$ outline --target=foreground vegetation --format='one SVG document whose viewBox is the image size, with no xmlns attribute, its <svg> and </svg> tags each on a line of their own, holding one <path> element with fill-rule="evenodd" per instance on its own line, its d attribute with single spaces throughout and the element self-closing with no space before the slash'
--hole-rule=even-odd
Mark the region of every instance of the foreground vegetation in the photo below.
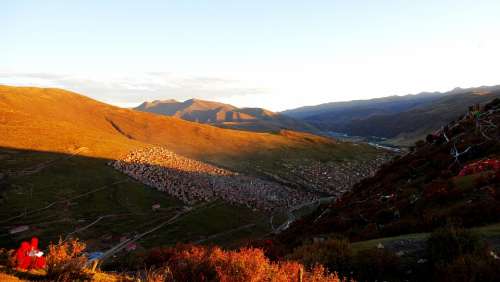
<svg viewBox="0 0 500 282">
<path fill-rule="evenodd" d="M 500 281 L 500 260 L 495 249 L 478 231 L 482 231 L 484 235 L 492 235 L 492 229 L 498 235 L 498 225 L 482 229 L 470 230 L 450 225 L 423 236 L 423 248 L 417 252 L 407 251 L 398 251 L 378 245 L 367 248 L 368 242 L 362 244 L 358 243 L 352 244 L 343 236 L 335 236 L 328 239 L 311 242 L 306 242 L 283 257 L 271 259 L 266 253 L 270 250 L 265 248 L 245 247 L 235 250 L 226 250 L 216 246 L 204 246 L 189 244 L 179 244 L 167 247 L 156 247 L 142 253 L 138 253 L 120 265 L 108 265 L 106 269 L 115 270 L 111 273 L 93 269 L 93 264 L 87 260 L 84 244 L 76 239 L 62 240 L 55 244 L 50 244 L 47 259 L 48 268 L 41 272 L 19 272 L 14 268 L 15 262 L 12 258 L 13 251 L 1 250 L 0 255 L 0 272 L 13 278 L 36 280 L 65 281 L 85 280 L 92 281 L 275 281 L 429 281 Z"/>
<path fill-rule="evenodd" d="M 140 258 L 143 268 L 141 269 L 135 266 L 135 274 L 106 273 L 96 270 L 94 265 L 88 261 L 84 251 L 86 245 L 75 239 L 61 240 L 56 244 L 50 244 L 47 259 L 47 269 L 40 271 L 19 272 L 15 267 L 15 260 L 13 256 L 13 250 L 0 252 L 1 257 L 0 264 L 4 266 L 4 273 L 0 274 L 6 277 L 34 280 L 65 281 L 199 281 L 289 281 L 334 282 L 343 281 L 334 273 L 329 273 L 321 264 L 308 268 L 295 261 L 288 261 L 272 262 L 264 254 L 263 250 L 252 248 L 244 248 L 234 251 L 227 251 L 217 247 L 207 247 L 192 245 L 178 245 L 174 247 L 156 248 Z"/>
<path fill-rule="evenodd" d="M 358 242 L 351 244 L 346 238 L 338 236 L 312 242 L 307 242 L 296 248 L 285 257 L 297 260 L 309 266 L 319 263 L 324 265 L 330 270 L 335 269 L 341 277 L 353 278 L 358 281 L 481 281 L 498 281 L 500 277 L 500 259 L 497 254 L 500 246 L 491 244 L 500 238 L 498 233 L 492 238 L 487 228 L 470 230 L 452 225 L 437 229 L 429 234 L 423 234 L 384 239 L 377 239 L 365 242 Z M 422 241 L 411 242 L 409 238 L 418 238 Z M 390 240 L 401 245 L 391 244 Z M 497 229 L 499 225 L 495 225 L 492 229 Z M 406 244 L 400 244 L 406 240 Z M 494 240 L 485 240 L 489 238 Z"/>
</svg>

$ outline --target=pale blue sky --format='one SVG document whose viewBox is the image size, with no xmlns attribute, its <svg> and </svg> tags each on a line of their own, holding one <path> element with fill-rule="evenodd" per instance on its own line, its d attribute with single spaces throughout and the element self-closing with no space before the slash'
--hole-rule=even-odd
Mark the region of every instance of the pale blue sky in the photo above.
<svg viewBox="0 0 500 282">
<path fill-rule="evenodd" d="M 180 100 L 194 97 L 228 102 L 241 106 L 259 106 L 277 110 L 318 103 L 438 90 L 443 91 L 456 87 L 500 84 L 497 67 L 500 63 L 500 1 L 331 1 L 133 1 L 37 1 L 8 0 L 0 2 L 0 84 L 55 86 L 71 89 L 100 100 L 124 106 L 131 106 L 145 100 L 175 98 Z"/>
</svg>

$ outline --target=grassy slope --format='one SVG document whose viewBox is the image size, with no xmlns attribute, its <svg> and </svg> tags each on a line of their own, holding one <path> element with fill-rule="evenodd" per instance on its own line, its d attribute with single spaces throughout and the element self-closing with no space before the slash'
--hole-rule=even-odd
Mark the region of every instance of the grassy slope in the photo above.
<svg viewBox="0 0 500 282">
<path fill-rule="evenodd" d="M 130 235 L 135 231 L 144 231 L 151 228 L 174 215 L 175 209 L 182 208 L 182 204 L 165 194 L 149 188 L 128 178 L 105 164 L 107 160 L 84 157 L 75 157 L 65 160 L 60 154 L 12 150 L 0 150 L 3 161 L 0 165 L 0 171 L 13 167 L 29 167 L 41 161 L 58 160 L 37 174 L 9 179 L 10 187 L 3 193 L 3 202 L 0 209 L 0 218 L 5 219 L 18 215 L 23 211 L 30 212 L 46 206 L 54 201 L 67 199 L 100 188 L 104 189 L 81 198 L 69 201 L 69 203 L 61 202 L 46 210 L 33 213 L 18 219 L 0 223 L 3 228 L 0 234 L 0 246 L 13 246 L 20 240 L 36 235 L 42 238 L 42 244 L 57 239 L 59 235 L 65 235 L 89 224 L 101 216 L 116 215 L 102 220 L 90 228 L 77 234 L 84 239 L 94 239 L 110 235 L 115 236 Z M 255 234 L 261 234 L 268 231 L 267 218 L 264 214 L 239 207 L 234 207 L 219 202 L 208 208 L 201 214 L 187 216 L 176 224 L 140 241 L 145 247 L 199 239 L 217 233 L 251 223 L 257 223 Z M 6 233 L 13 226 L 28 224 L 32 230 L 11 237 Z M 100 249 L 107 247 L 106 240 L 91 240 L 90 248 Z M 160 203 L 162 208 L 156 212 L 151 211 L 151 204 Z M 116 186 L 112 183 L 126 180 Z M 232 215 L 238 210 L 238 218 Z M 237 241 L 240 237 L 236 236 L 233 241 Z"/>
<path fill-rule="evenodd" d="M 383 245 L 389 244 L 393 242 L 404 240 L 419 241 L 423 241 L 427 239 L 430 233 L 414 233 L 412 234 L 407 234 L 399 236 L 379 238 L 365 241 L 361 241 L 352 243 L 352 248 L 355 253 L 360 251 L 369 249 L 376 248 L 379 243 Z M 496 239 L 500 238 L 500 223 L 496 224 L 479 227 L 469 229 L 487 240 L 490 239 Z"/>
<path fill-rule="evenodd" d="M 45 242 L 89 224 L 100 216 L 112 214 L 127 215 L 107 218 L 77 235 L 85 239 L 96 238 L 106 235 L 123 235 L 135 230 L 142 232 L 173 215 L 173 209 L 182 207 L 177 201 L 132 180 L 105 165 L 108 160 L 118 157 L 133 149 L 154 144 L 163 145 L 178 153 L 241 171 L 259 174 L 260 170 L 274 171 L 282 168 L 281 164 L 283 160 L 299 162 L 305 158 L 328 160 L 333 159 L 367 158 L 378 153 L 372 147 L 342 143 L 312 135 L 287 131 L 280 134 L 255 133 L 222 129 L 172 118 L 113 107 L 65 90 L 0 86 L 0 171 L 25 169 L 50 160 L 56 160 L 51 166 L 35 174 L 9 179 L 10 187 L 2 193 L 1 218 L 13 217 L 23 211 L 31 211 L 55 201 L 69 198 L 91 190 L 123 180 L 129 181 L 110 186 L 106 189 L 72 201 L 68 205 L 61 203 L 41 212 L 32 214 L 17 220 L 1 223 L 0 245 L 11 245 L 31 235 L 39 235 Z M 243 238 L 261 235 L 269 231 L 268 216 L 245 208 L 219 203 L 194 216 L 188 216 L 172 226 L 166 227 L 141 241 L 146 247 L 180 241 L 196 240 L 250 223 L 257 224 L 256 228 L 239 231 L 227 236 L 216 237 L 215 242 L 230 244 Z M 39 229 L 11 237 L 6 233 L 9 228 L 22 223 Z M 77 156 L 67 159 L 67 155 L 82 147 L 88 148 Z M 160 202 L 163 210 L 152 214 L 151 204 Z M 90 243 L 98 248 L 105 246 L 106 240 Z M 261 168 L 255 169 L 260 164 Z"/>
</svg>

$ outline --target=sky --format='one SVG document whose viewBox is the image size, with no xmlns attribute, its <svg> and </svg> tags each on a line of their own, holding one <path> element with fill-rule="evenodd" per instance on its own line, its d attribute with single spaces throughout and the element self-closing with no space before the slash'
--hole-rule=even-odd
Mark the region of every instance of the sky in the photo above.
<svg viewBox="0 0 500 282">
<path fill-rule="evenodd" d="M 370 98 L 430 91 L 446 91 L 454 88 L 500 84 L 500 77 L 497 69 L 500 64 L 500 1 L 423 0 L 417 1 L 362 0 L 326 1 L 262 0 L 149 1 L 53 0 L 41 1 L 5 0 L 0 2 L 0 84 L 60 87 L 78 92 L 101 101 L 125 107 L 135 106 L 146 100 L 200 98 L 228 103 L 241 107 L 262 107 L 276 111 L 328 102 Z"/>
</svg>

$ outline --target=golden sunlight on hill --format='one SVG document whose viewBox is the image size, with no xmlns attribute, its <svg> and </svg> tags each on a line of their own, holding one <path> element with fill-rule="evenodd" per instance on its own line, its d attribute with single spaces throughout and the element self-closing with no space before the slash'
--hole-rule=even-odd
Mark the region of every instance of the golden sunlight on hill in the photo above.
<svg viewBox="0 0 500 282">
<path fill-rule="evenodd" d="M 309 134 L 285 131 L 279 134 L 259 133 L 224 129 L 182 120 L 174 117 L 161 116 L 112 106 L 91 99 L 75 93 L 59 89 L 0 86 L 0 146 L 11 148 L 68 153 L 72 153 L 82 147 L 88 148 L 81 155 L 106 158 L 117 158 L 132 150 L 154 144 L 164 146 L 175 152 L 194 158 L 214 162 L 226 163 L 231 160 L 276 152 L 280 153 L 292 150 L 326 150 L 330 153 L 340 150 L 359 150 L 358 146 L 337 143 L 333 140 Z"/>
</svg>

